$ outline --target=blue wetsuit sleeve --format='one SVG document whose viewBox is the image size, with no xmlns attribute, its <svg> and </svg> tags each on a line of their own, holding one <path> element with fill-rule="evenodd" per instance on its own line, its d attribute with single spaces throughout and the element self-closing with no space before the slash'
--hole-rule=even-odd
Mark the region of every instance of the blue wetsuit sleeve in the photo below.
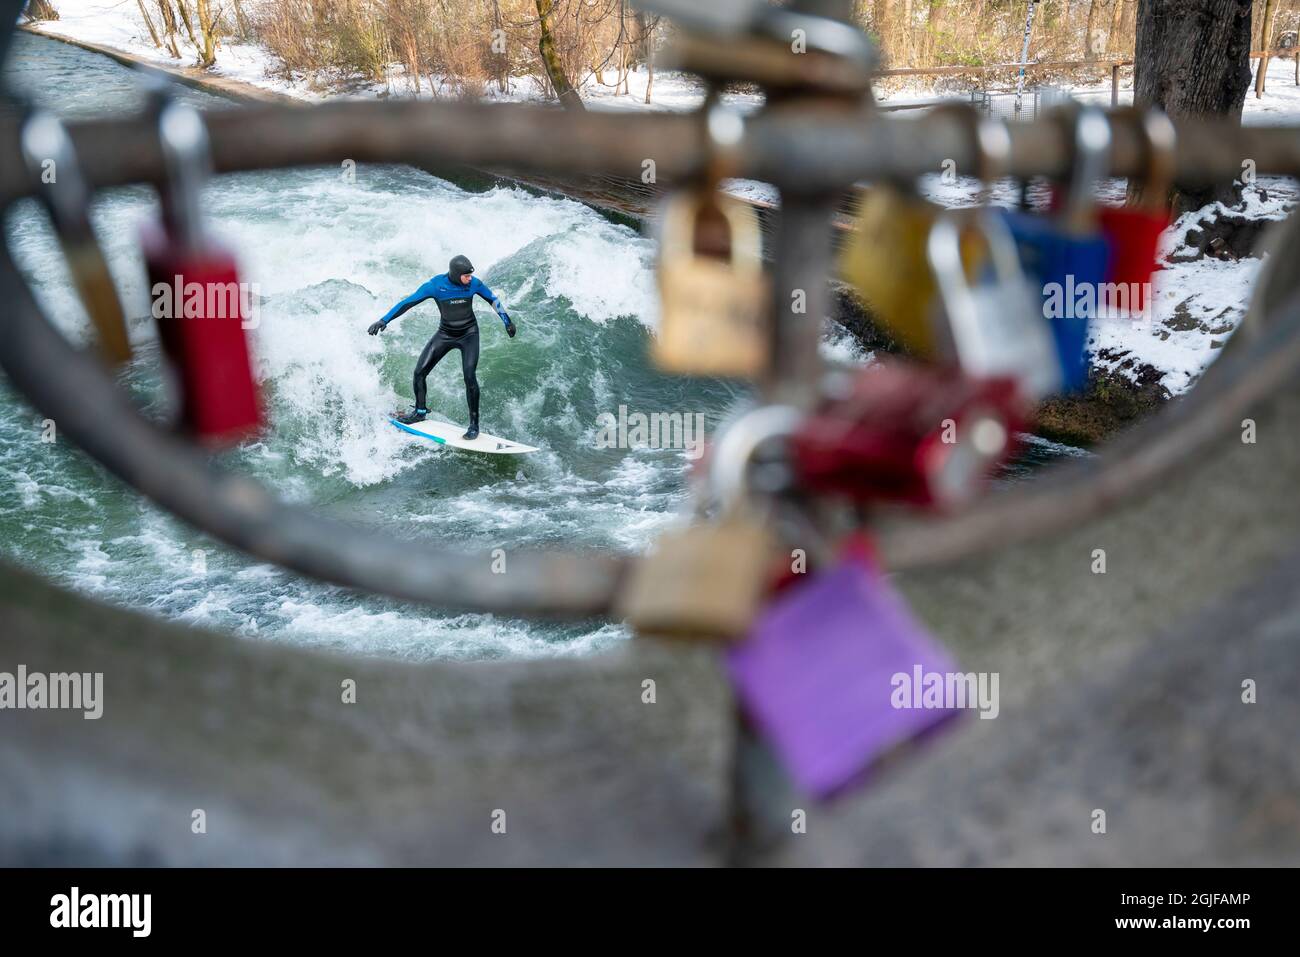
<svg viewBox="0 0 1300 957">
<path fill-rule="evenodd" d="M 498 297 L 480 280 L 475 277 L 472 281 L 474 284 L 474 293 L 482 298 L 491 305 L 506 326 L 510 325 L 510 319 Z"/>
<path fill-rule="evenodd" d="M 385 326 L 415 306 L 429 299 L 434 297 L 434 285 L 432 279 L 421 286 L 413 293 L 397 303 L 389 311 L 380 321 Z"/>
</svg>

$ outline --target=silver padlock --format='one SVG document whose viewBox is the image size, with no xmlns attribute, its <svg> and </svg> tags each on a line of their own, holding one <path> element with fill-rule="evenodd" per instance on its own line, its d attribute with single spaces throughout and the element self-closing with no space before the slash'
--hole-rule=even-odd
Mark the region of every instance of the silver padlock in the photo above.
<svg viewBox="0 0 1300 957">
<path fill-rule="evenodd" d="M 1052 333 L 1042 314 L 1041 299 L 1021 267 L 1013 236 L 1002 218 L 984 209 L 971 211 L 949 212 L 937 219 L 927 240 L 927 258 L 936 278 L 939 294 L 935 328 L 949 355 L 967 374 L 982 378 L 1005 377 L 1017 379 L 1026 398 L 1035 401 L 1059 392 L 1064 380 Z M 987 257 L 980 257 L 977 276 L 972 280 L 963 266 L 962 251 L 963 236 L 974 232 L 987 250 Z"/>
</svg>

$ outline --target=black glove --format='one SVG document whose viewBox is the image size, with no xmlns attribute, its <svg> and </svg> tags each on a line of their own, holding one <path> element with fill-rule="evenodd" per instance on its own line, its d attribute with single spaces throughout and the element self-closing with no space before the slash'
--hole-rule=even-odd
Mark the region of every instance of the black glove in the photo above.
<svg viewBox="0 0 1300 957">
<path fill-rule="evenodd" d="M 506 328 L 507 333 L 510 338 L 515 338 L 517 329 L 513 321 L 507 319 Z"/>
<path fill-rule="evenodd" d="M 368 327 L 368 335 L 376 335 L 385 328 L 383 321 L 377 321 Z"/>
</svg>

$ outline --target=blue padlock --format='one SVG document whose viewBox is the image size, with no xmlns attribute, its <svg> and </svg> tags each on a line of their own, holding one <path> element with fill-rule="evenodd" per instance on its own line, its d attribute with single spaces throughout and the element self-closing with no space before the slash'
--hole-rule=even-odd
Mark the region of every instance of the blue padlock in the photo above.
<svg viewBox="0 0 1300 957">
<path fill-rule="evenodd" d="M 1075 141 L 1072 177 L 1063 209 L 1052 217 L 1007 210 L 1003 211 L 1020 253 L 1023 269 L 1040 287 L 1044 315 L 1052 330 L 1061 367 L 1063 390 L 1072 392 L 1086 385 L 1088 369 L 1086 346 L 1090 321 L 1097 315 L 1105 289 L 1110 246 L 1098 226 L 1094 189 L 1106 174 L 1111 141 L 1111 127 L 1103 109 L 1086 106 L 1078 108 L 1074 126 Z"/>
</svg>

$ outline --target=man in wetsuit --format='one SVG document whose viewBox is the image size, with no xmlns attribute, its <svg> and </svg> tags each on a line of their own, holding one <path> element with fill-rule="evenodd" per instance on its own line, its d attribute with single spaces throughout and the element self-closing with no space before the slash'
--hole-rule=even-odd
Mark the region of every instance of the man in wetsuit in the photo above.
<svg viewBox="0 0 1300 957">
<path fill-rule="evenodd" d="M 422 351 L 414 375 L 415 411 L 398 417 L 398 421 L 407 424 L 423 421 L 428 413 L 426 405 L 426 379 L 433 368 L 452 349 L 460 350 L 470 421 L 465 439 L 475 439 L 479 433 L 479 386 L 475 375 L 479 354 L 479 329 L 473 310 L 473 301 L 475 294 L 490 303 L 505 325 L 506 332 L 512 339 L 516 333 L 516 327 L 493 292 L 480 280 L 472 275 L 474 267 L 465 255 L 457 255 L 450 261 L 448 273 L 431 278 L 412 294 L 399 302 L 383 317 L 368 328 L 369 335 L 376 335 L 391 322 L 413 307 L 429 299 L 434 300 L 440 312 L 440 326 Z"/>
</svg>

